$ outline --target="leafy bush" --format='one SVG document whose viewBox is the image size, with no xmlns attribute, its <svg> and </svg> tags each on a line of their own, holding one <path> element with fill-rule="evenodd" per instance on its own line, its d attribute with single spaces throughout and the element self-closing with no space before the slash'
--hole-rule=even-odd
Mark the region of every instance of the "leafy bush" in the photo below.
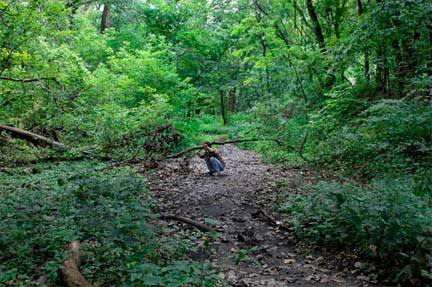
<svg viewBox="0 0 432 287">
<path fill-rule="evenodd" d="M 320 127 L 314 132 L 327 135 L 316 141 L 316 158 L 319 164 L 339 168 L 345 172 L 371 178 L 377 175 L 387 173 L 396 173 L 401 174 L 412 173 L 417 170 L 432 167 L 430 159 L 432 141 L 431 137 L 432 129 L 432 110 L 430 105 L 421 103 L 410 103 L 400 100 L 383 100 L 374 104 L 352 119 L 336 129 L 330 131 L 324 116 Z M 345 122 L 340 118 L 338 121 Z"/>
<path fill-rule="evenodd" d="M 58 279 L 57 270 L 63 263 L 66 244 L 72 240 L 78 239 L 84 242 L 84 249 L 82 273 L 90 282 L 99 282 L 106 286 L 125 284 L 143 284 L 165 286 L 183 286 L 187 283 L 198 285 L 205 281 L 208 287 L 214 281 L 214 277 L 207 276 L 211 270 L 196 263 L 184 261 L 184 248 L 173 239 L 166 239 L 161 236 L 161 228 L 154 222 L 155 218 L 150 209 L 150 203 L 143 179 L 130 170 L 124 169 L 104 173 L 100 171 L 105 165 L 90 162 L 82 163 L 38 166 L 27 168 L 8 170 L 11 175 L 0 173 L 0 285 L 34 286 L 55 284 Z"/>
<path fill-rule="evenodd" d="M 323 242 L 336 246 L 353 247 L 361 256 L 376 259 L 379 264 L 385 265 L 389 274 L 397 281 L 402 282 L 415 277 L 420 277 L 427 281 L 432 279 L 432 209 L 428 204 L 428 198 L 415 196 L 414 183 L 410 181 L 381 180 L 368 187 L 351 184 L 341 185 L 337 183 L 323 183 L 313 186 L 313 192 L 305 195 L 295 196 L 282 206 L 282 210 L 289 213 L 296 231 L 299 236 L 307 238 L 316 243 Z"/>
</svg>

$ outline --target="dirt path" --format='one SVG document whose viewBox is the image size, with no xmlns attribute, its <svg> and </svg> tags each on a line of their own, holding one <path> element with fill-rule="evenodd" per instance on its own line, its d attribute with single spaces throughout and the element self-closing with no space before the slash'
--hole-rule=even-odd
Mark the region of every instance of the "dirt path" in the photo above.
<svg viewBox="0 0 432 287">
<path fill-rule="evenodd" d="M 197 158 L 192 160 L 189 171 L 180 168 L 179 161 L 170 161 L 165 163 L 153 174 L 148 176 L 150 188 L 156 199 L 162 212 L 186 216 L 201 221 L 210 219 L 221 232 L 215 244 L 219 248 L 214 252 L 196 252 L 190 256 L 200 260 L 209 260 L 222 271 L 226 280 L 234 286 L 370 286 L 365 282 L 354 279 L 339 270 L 328 256 L 302 254 L 297 241 L 291 232 L 282 230 L 272 224 L 259 210 L 269 211 L 276 199 L 276 181 L 281 180 L 288 182 L 294 178 L 294 171 L 282 172 L 262 163 L 258 156 L 252 152 L 241 150 L 231 145 L 226 145 L 220 149 L 227 163 L 227 169 L 220 176 L 209 176 L 204 162 Z M 173 233 L 184 229 L 192 239 L 198 233 L 193 227 L 175 222 L 167 222 Z M 196 244 L 203 240 L 197 237 Z"/>
</svg>

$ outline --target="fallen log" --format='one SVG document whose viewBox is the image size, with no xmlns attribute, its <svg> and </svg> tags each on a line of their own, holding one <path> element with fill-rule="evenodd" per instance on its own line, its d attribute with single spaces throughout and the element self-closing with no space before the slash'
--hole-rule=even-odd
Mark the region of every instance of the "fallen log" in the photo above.
<svg viewBox="0 0 432 287">
<path fill-rule="evenodd" d="M 219 141 L 215 141 L 208 143 L 211 145 L 223 145 L 235 143 L 251 142 L 262 141 L 273 141 L 277 143 L 279 145 L 285 145 L 282 143 L 277 139 L 235 139 L 237 140 Z M 199 146 L 192 147 L 190 148 L 182 151 L 176 154 L 166 157 L 170 159 L 178 158 L 190 152 L 195 150 L 199 150 L 204 148 L 204 144 Z"/>
<path fill-rule="evenodd" d="M 12 135 L 14 137 L 23 139 L 37 145 L 41 145 L 50 146 L 54 147 L 56 149 L 60 149 L 62 150 L 67 148 L 66 145 L 56 141 L 40 135 L 36 134 L 32 132 L 17 128 L 6 125 L 0 125 L 0 132 L 5 131 Z"/>
<path fill-rule="evenodd" d="M 80 272 L 79 268 L 81 264 L 80 253 L 80 243 L 77 239 L 69 243 L 68 250 L 68 256 L 64 262 L 63 266 L 60 270 L 60 276 L 61 280 L 66 287 L 92 287 L 92 285 L 88 283 Z"/>
<path fill-rule="evenodd" d="M 213 228 L 209 226 L 197 221 L 183 216 L 177 215 L 162 215 L 158 217 L 160 218 L 158 219 L 167 220 L 175 220 L 192 225 L 203 231 L 208 232 L 215 232 L 217 231 Z"/>
</svg>

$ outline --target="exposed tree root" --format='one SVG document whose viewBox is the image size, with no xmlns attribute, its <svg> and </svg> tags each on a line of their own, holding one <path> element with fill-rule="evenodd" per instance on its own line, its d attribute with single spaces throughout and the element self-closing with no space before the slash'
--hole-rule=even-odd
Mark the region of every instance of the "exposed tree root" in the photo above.
<svg viewBox="0 0 432 287">
<path fill-rule="evenodd" d="M 87 282 L 80 272 L 79 268 L 81 264 L 80 253 L 80 243 L 78 240 L 74 240 L 69 244 L 68 249 L 68 256 L 64 262 L 63 266 L 60 270 L 60 275 L 62 283 L 67 287 L 92 287 L 92 285 Z"/>
</svg>

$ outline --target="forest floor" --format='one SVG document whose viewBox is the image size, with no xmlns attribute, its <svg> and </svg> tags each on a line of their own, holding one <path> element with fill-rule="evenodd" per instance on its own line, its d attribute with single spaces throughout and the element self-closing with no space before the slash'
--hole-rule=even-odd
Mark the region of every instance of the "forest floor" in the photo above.
<svg viewBox="0 0 432 287">
<path fill-rule="evenodd" d="M 353 270 L 352 264 L 356 260 L 342 253 L 335 255 L 323 248 L 318 251 L 312 251 L 296 238 L 293 232 L 282 228 L 270 220 L 268 216 L 274 207 L 279 197 L 278 185 L 281 181 L 289 187 L 296 185 L 297 177 L 312 177 L 306 173 L 295 169 L 284 171 L 274 166 L 263 163 L 255 153 L 243 150 L 229 144 L 219 149 L 227 163 L 227 168 L 221 175 L 209 176 L 204 161 L 196 157 L 192 159 L 187 169 L 181 166 L 181 160 L 169 160 L 161 164 L 159 168 L 151 173 L 146 173 L 150 189 L 160 213 L 180 215 L 212 225 L 218 230 L 216 237 L 197 231 L 196 227 L 173 221 L 165 221 L 167 235 L 190 238 L 197 248 L 190 255 L 194 260 L 208 261 L 219 270 L 226 281 L 233 286 L 372 286 L 367 277 Z M 204 242 L 212 242 L 206 249 Z"/>
</svg>

